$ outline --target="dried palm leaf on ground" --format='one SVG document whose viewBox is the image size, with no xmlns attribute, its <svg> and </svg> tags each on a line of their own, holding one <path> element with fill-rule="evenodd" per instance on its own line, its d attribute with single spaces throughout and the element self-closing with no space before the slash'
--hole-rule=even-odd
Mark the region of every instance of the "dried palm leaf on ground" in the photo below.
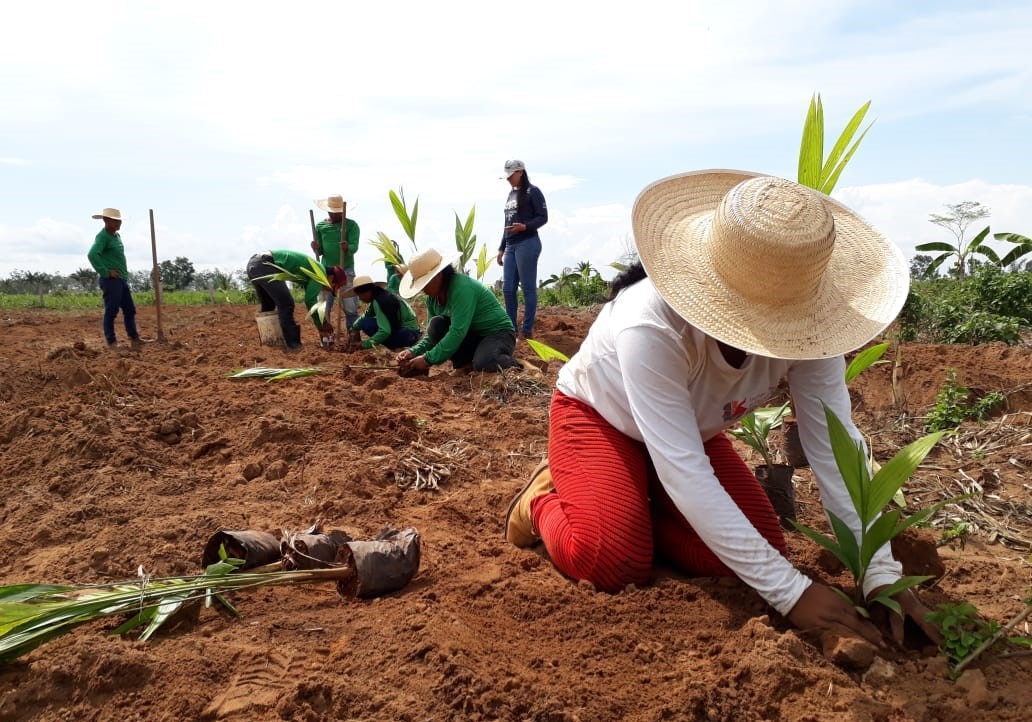
<svg viewBox="0 0 1032 722">
<path fill-rule="evenodd" d="M 214 599 L 236 614 L 235 608 L 222 596 L 227 593 L 255 587 L 346 580 L 355 574 L 353 566 L 303 571 L 235 572 L 241 560 L 223 559 L 209 566 L 201 575 L 152 579 L 142 574 L 140 579 L 100 585 L 71 585 L 25 584 L 0 586 L 0 663 L 10 662 L 74 628 L 106 616 L 128 614 L 134 615 L 114 631 L 119 635 L 146 624 L 140 639 L 145 640 L 186 603 L 202 599 L 209 607 Z"/>
<path fill-rule="evenodd" d="M 299 378 L 315 375 L 324 372 L 324 368 L 318 367 L 286 368 L 260 367 L 253 367 L 251 368 L 242 370 L 229 375 L 228 377 L 232 379 L 264 378 L 268 381 L 272 381 Z"/>
<path fill-rule="evenodd" d="M 439 447 L 431 447 L 418 440 L 413 442 L 397 461 L 393 472 L 396 483 L 401 489 L 425 489 L 438 490 L 441 481 L 451 476 L 455 468 L 466 459 L 470 446 L 467 442 L 456 440 L 449 441 Z"/>
</svg>

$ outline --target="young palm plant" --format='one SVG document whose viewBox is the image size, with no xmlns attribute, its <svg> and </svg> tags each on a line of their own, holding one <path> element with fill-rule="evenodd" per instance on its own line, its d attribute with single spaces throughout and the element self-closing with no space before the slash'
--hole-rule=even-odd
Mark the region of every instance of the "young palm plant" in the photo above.
<svg viewBox="0 0 1032 722">
<path fill-rule="evenodd" d="M 824 156 L 824 132 L 825 128 L 823 108 L 820 95 L 812 96 L 804 126 L 798 162 L 798 183 L 813 188 L 827 195 L 831 194 L 842 172 L 870 128 L 870 124 L 853 140 L 868 111 L 871 100 L 858 109 L 840 135 L 826 160 Z"/>
<path fill-rule="evenodd" d="M 872 476 L 864 448 L 850 436 L 837 416 L 825 404 L 824 409 L 835 460 L 860 521 L 860 534 L 858 539 L 847 524 L 831 512 L 827 513 L 835 537 L 831 538 L 797 522 L 793 522 L 796 528 L 838 558 L 852 574 L 855 583 L 853 596 L 850 600 L 859 610 L 863 610 L 863 587 L 871 560 L 876 552 L 906 529 L 929 518 L 956 498 L 942 501 L 904 518 L 901 509 L 884 510 L 889 502 L 946 432 L 938 432 L 922 437 L 901 450 Z M 870 602 L 883 604 L 899 614 L 899 605 L 890 597 L 925 581 L 929 576 L 906 576 L 885 588 Z"/>
<path fill-rule="evenodd" d="M 310 281 L 315 281 L 328 292 L 333 291 L 323 264 L 312 258 L 308 258 L 309 268 L 300 268 L 301 276 L 295 274 L 283 267 L 270 262 L 267 264 L 279 269 L 279 272 L 261 277 L 255 280 L 280 281 L 289 281 L 297 284 L 304 285 Z M 314 304 L 308 313 L 316 318 L 319 323 L 323 323 L 329 312 L 330 297 L 326 294 L 326 298 Z"/>
</svg>

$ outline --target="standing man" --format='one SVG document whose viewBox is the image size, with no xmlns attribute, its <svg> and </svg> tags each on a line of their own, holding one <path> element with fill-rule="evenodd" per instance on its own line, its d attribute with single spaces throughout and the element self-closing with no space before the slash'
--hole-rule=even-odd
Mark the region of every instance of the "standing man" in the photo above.
<svg viewBox="0 0 1032 722">
<path fill-rule="evenodd" d="M 327 211 L 329 218 L 316 224 L 316 238 L 312 241 L 311 246 L 317 259 L 323 262 L 326 267 L 341 266 L 347 275 L 347 282 L 343 290 L 350 289 L 355 278 L 354 255 L 358 248 L 360 231 L 358 223 L 349 218 L 345 219 L 345 203 L 341 195 L 332 195 L 324 199 L 315 200 L 315 204 L 321 209 Z M 345 328 L 351 328 L 358 319 L 358 300 L 356 296 L 342 297 L 340 301 L 345 318 Z"/>
<path fill-rule="evenodd" d="M 102 291 L 104 304 L 103 331 L 108 348 L 114 349 L 116 345 L 114 321 L 120 309 L 122 312 L 125 329 L 133 349 L 139 349 L 142 344 L 135 322 L 136 310 L 130 289 L 127 282 L 128 272 L 123 243 L 118 232 L 122 224 L 122 219 L 119 209 L 105 208 L 101 213 L 93 215 L 92 219 L 102 219 L 105 227 L 98 233 L 88 254 L 88 258 L 93 268 L 99 275 L 99 285 Z"/>
</svg>

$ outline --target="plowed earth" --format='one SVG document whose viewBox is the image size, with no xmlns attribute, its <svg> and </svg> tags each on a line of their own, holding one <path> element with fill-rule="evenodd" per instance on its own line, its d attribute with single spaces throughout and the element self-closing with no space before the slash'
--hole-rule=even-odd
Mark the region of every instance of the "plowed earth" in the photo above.
<svg viewBox="0 0 1032 722">
<path fill-rule="evenodd" d="M 311 327 L 304 328 L 306 349 L 295 357 L 259 344 L 252 307 L 166 308 L 165 343 L 150 343 L 140 352 L 104 350 L 98 310 L 90 314 L 20 311 L 0 314 L 0 477 L 2 481 L 0 582 L 92 583 L 136 578 L 139 566 L 154 577 L 197 573 L 205 541 L 218 529 L 302 530 L 316 520 L 364 539 L 388 525 L 416 527 L 422 534 L 423 566 L 408 588 L 384 598 L 360 602 L 338 598 L 332 584 L 252 590 L 234 595 L 240 619 L 204 609 L 144 643 L 108 634 L 123 617 L 87 624 L 0 669 L 0 720 L 533 720 L 544 722 L 703 720 L 1028 721 L 1032 704 L 1032 656 L 988 657 L 958 682 L 948 680 L 943 659 L 918 650 L 893 651 L 865 672 L 838 667 L 738 581 L 687 577 L 659 568 L 653 585 L 610 595 L 563 578 L 541 550 L 521 551 L 503 542 L 500 523 L 509 499 L 546 451 L 548 393 L 559 366 L 553 360 L 539 385 L 528 376 L 467 375 L 436 367 L 427 378 L 399 379 L 374 352 L 332 353 L 316 348 Z M 881 460 L 921 434 L 921 421 L 951 368 L 961 383 L 980 392 L 1007 390 L 1009 407 L 981 426 L 969 423 L 933 452 L 906 492 L 915 507 L 973 487 L 983 495 L 909 538 L 919 554 L 904 553 L 910 572 L 930 568 L 942 577 L 922 594 L 928 603 L 972 601 L 986 617 L 1004 622 L 1020 610 L 1031 581 L 1032 348 L 905 345 L 902 351 L 907 414 L 893 404 L 889 365 L 874 366 L 852 384 L 857 420 Z M 547 308 L 538 321 L 539 340 L 569 354 L 576 350 L 596 312 Z M 848 586 L 847 576 L 796 532 L 787 533 L 794 561 L 817 579 Z M 282 382 L 228 380 L 227 373 L 252 365 L 325 367 L 324 375 Z M 800 518 L 811 525 L 824 525 L 809 469 L 794 477 Z M 974 525 L 965 545 L 935 547 L 942 530 L 962 519 Z M 139 321 L 145 335 L 154 336 L 154 309 L 144 308 Z M 418 470 L 420 482 L 438 480 L 438 489 L 411 489 Z"/>
</svg>

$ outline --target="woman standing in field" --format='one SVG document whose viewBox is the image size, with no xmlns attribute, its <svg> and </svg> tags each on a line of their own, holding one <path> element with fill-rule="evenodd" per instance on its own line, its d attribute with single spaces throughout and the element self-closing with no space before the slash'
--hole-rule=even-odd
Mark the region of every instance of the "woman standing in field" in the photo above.
<svg viewBox="0 0 1032 722">
<path fill-rule="evenodd" d="M 530 183 L 524 163 L 519 160 L 508 160 L 504 167 L 505 176 L 511 187 L 504 209 L 505 226 L 497 258 L 498 264 L 503 266 L 503 292 L 506 311 L 515 329 L 519 329 L 517 340 L 532 337 L 537 305 L 537 263 L 543 247 L 537 230 L 548 222 L 548 214 L 545 199 L 540 189 Z M 518 305 L 518 286 L 523 289 L 525 307 L 522 325 L 517 323 Z"/>
<path fill-rule="evenodd" d="M 723 431 L 768 399 L 783 378 L 789 381 L 802 441 L 826 508 L 858 534 L 860 524 L 832 452 L 823 404 L 835 412 L 858 445 L 863 440 L 852 421 L 843 354 L 865 344 L 892 322 L 908 295 L 909 271 L 900 251 L 846 207 L 794 182 L 737 171 L 701 171 L 663 179 L 645 188 L 635 203 L 632 220 L 640 261 L 614 281 L 611 300 L 604 306 L 576 355 L 561 370 L 550 410 L 548 457 L 509 506 L 505 538 L 521 548 L 543 541 L 555 565 L 568 576 L 610 592 L 649 582 L 654 554 L 662 554 L 684 573 L 700 576 L 738 576 L 800 629 L 859 634 L 879 644 L 879 631 L 829 587 L 812 581 L 788 561 L 786 543 L 770 501 Z M 900 578 L 901 568 L 886 545 L 873 558 L 863 591 L 868 598 Z M 894 596 L 903 612 L 935 640 L 938 632 L 923 619 L 928 610 L 907 590 Z"/>
</svg>

